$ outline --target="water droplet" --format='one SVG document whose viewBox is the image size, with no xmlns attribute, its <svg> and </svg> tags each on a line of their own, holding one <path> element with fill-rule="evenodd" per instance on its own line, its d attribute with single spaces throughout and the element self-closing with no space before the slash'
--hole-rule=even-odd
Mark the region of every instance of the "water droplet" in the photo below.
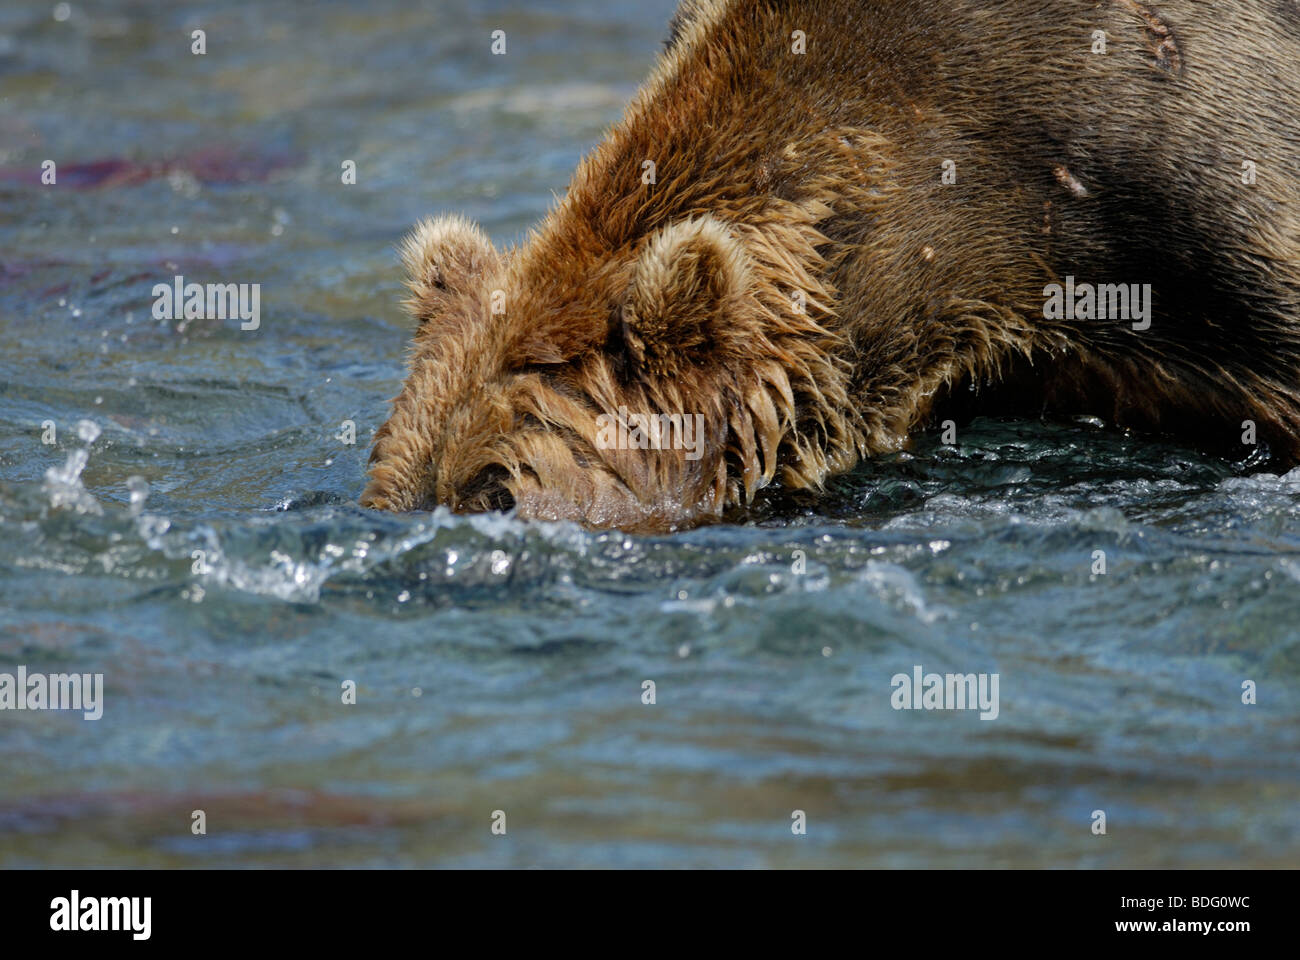
<svg viewBox="0 0 1300 960">
<path fill-rule="evenodd" d="M 142 510 L 149 493 L 148 483 L 142 476 L 132 475 L 125 482 L 130 495 L 130 509 L 133 516 L 138 516 Z"/>
</svg>

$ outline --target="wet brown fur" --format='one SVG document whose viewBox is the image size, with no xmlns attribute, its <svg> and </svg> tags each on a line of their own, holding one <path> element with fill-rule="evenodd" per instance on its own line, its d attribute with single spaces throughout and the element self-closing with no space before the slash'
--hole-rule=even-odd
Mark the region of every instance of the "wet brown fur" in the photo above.
<svg viewBox="0 0 1300 960">
<path fill-rule="evenodd" d="M 1177 434 L 1241 455 L 1242 421 L 1254 420 L 1278 467 L 1300 463 L 1300 17 L 1283 0 L 687 0 L 675 18 L 666 52 L 621 122 L 577 169 L 566 196 L 519 249 L 498 252 L 476 227 L 454 216 L 421 225 L 404 248 L 416 330 L 407 380 L 376 437 L 364 504 L 389 510 L 518 508 L 520 515 L 640 530 L 677 529 L 719 517 L 770 484 L 813 490 L 866 457 L 897 449 L 939 415 L 969 416 L 981 408 L 1094 412 L 1122 425 Z M 1044 286 L 1070 275 L 1082 282 L 1153 284 L 1152 328 L 1139 333 L 1126 321 L 1043 320 Z M 704 456 L 691 461 L 683 450 L 601 450 L 596 417 L 620 410 L 704 415 Z M 1243 160 L 1259 165 L 1256 185 L 1241 183 Z M 1091 52 L 1094 30 L 1107 33 L 1107 54 Z M 956 163 L 957 184 L 941 183 L 943 161 Z M 794 30 L 807 34 L 807 53 L 791 53 Z M 645 160 L 654 161 L 657 183 L 641 182 Z"/>
</svg>

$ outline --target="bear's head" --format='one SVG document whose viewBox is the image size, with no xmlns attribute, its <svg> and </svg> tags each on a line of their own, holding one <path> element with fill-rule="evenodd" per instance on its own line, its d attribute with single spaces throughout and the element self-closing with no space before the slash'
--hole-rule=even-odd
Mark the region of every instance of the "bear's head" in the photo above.
<svg viewBox="0 0 1300 960">
<path fill-rule="evenodd" d="M 462 513 L 515 508 L 520 516 L 634 530 L 678 530 L 720 516 L 728 506 L 746 502 L 778 473 L 798 485 L 817 484 L 828 471 L 825 440 L 845 427 L 834 418 L 844 371 L 827 349 L 833 338 L 766 275 L 763 239 L 705 213 L 661 225 L 614 249 L 598 231 L 536 234 L 519 250 L 497 251 L 480 228 L 457 216 L 421 223 L 402 248 L 416 329 L 407 378 L 387 422 L 377 431 L 363 505 L 402 512 L 444 505 Z"/>
</svg>

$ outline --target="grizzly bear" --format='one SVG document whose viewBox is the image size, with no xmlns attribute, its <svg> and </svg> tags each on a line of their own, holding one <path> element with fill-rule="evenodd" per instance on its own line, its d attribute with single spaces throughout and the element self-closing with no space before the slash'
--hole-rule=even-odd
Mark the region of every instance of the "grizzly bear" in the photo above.
<svg viewBox="0 0 1300 960">
<path fill-rule="evenodd" d="M 1270 0 L 685 0 L 654 72 L 608 137 L 580 164 L 564 197 L 522 247 L 498 251 L 479 228 L 455 215 L 420 224 L 403 249 L 416 328 L 408 377 L 375 440 L 363 504 L 384 509 L 517 510 L 519 516 L 652 532 L 679 529 L 742 511 L 764 487 L 814 491 L 864 458 L 898 450 L 939 417 L 967 418 L 980 411 L 1097 414 L 1122 427 L 1183 436 L 1236 459 L 1288 468 L 1300 458 L 1300 4 Z"/>
</svg>

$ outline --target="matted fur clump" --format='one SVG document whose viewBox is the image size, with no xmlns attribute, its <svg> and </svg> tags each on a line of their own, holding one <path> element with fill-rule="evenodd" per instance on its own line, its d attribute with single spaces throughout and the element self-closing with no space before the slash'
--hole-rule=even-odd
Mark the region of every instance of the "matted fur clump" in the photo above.
<svg viewBox="0 0 1300 960">
<path fill-rule="evenodd" d="M 642 530 L 677 529 L 720 517 L 770 485 L 812 490 L 868 456 L 896 449 L 939 416 L 968 417 L 983 409 L 1097 413 L 1120 425 L 1184 435 L 1231 456 L 1291 465 L 1300 457 L 1300 17 L 1292 4 L 1252 1 L 1142 0 L 687 0 L 674 19 L 666 52 L 622 121 L 579 167 L 565 197 L 521 248 L 498 251 L 478 227 L 455 215 L 421 223 L 403 249 L 416 328 L 407 379 L 375 441 L 363 504 L 389 510 L 515 508 L 523 516 Z"/>
</svg>

